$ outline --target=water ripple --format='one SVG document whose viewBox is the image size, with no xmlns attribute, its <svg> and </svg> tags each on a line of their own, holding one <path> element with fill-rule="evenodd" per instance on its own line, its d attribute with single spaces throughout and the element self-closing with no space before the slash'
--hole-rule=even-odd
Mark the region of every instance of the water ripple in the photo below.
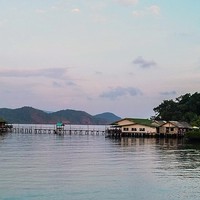
<svg viewBox="0 0 200 200">
<path fill-rule="evenodd" d="M 26 134 L 13 134 L 15 133 L 0 138 L 0 199 L 5 200 L 29 199 L 34 200 L 38 199 L 51 200 L 55 199 L 60 200 L 68 199 L 73 200 L 86 200 L 90 199 L 94 200 L 107 199 L 124 199 L 128 200 L 135 199 L 163 200 L 174 199 L 172 200 L 180 199 L 184 200 L 189 199 L 195 200 L 199 198 L 199 194 L 200 188 L 199 184 L 200 172 L 200 150 L 192 145 L 189 146 L 182 141 L 176 140 L 166 140 L 135 138 L 124 138 L 120 140 L 113 140 L 107 139 L 102 136 L 71 136 L 59 137 L 55 135 L 41 134 L 42 135 Z"/>
</svg>

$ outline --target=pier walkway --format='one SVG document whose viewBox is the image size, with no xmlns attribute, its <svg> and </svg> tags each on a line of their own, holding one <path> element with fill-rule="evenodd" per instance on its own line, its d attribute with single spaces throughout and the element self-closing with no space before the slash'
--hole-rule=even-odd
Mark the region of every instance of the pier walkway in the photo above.
<svg viewBox="0 0 200 200">
<path fill-rule="evenodd" d="M 105 130 L 95 129 L 86 129 L 82 128 L 70 129 L 65 129 L 59 130 L 52 127 L 40 127 L 42 128 L 37 127 L 21 126 L 16 126 L 18 127 L 13 126 L 13 129 L 12 127 L 11 132 L 15 133 L 32 134 L 49 134 L 66 135 L 94 135 L 98 136 L 100 135 L 105 136 L 106 131 Z"/>
</svg>

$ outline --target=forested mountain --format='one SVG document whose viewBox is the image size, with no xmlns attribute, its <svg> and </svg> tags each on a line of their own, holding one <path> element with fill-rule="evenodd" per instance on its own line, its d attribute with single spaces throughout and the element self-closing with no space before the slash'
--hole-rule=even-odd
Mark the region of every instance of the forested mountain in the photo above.
<svg viewBox="0 0 200 200">
<path fill-rule="evenodd" d="M 8 123 L 23 124 L 54 124 L 61 121 L 62 122 L 68 124 L 81 124 L 90 125 L 94 124 L 98 125 L 103 124 L 103 125 L 108 124 L 111 122 L 113 122 L 112 119 L 106 118 L 95 116 L 93 116 L 83 111 L 69 110 L 71 109 L 62 110 L 55 112 L 47 112 L 30 107 L 21 107 L 23 108 L 12 109 L 4 108 L 0 108 L 0 117 L 7 121 Z"/>
<path fill-rule="evenodd" d="M 179 97 L 174 100 L 164 100 L 158 107 L 154 108 L 154 110 L 156 114 L 155 119 L 168 120 L 172 120 L 185 121 L 195 126 L 200 126 L 200 93 L 197 93 L 197 92 L 193 94 L 188 93 Z"/>
<path fill-rule="evenodd" d="M 117 116 L 112 113 L 108 112 L 107 112 L 93 116 L 100 119 L 104 119 L 108 121 L 110 123 L 120 120 L 121 118 Z"/>
</svg>

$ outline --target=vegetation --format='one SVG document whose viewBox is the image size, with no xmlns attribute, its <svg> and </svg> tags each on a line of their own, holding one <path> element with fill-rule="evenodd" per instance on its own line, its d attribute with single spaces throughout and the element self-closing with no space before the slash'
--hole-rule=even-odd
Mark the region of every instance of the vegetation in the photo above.
<svg viewBox="0 0 200 200">
<path fill-rule="evenodd" d="M 113 114 L 106 115 L 105 119 L 105 114 L 101 114 L 94 116 L 91 115 L 83 111 L 69 110 L 70 109 L 65 110 L 61 110 L 56 112 L 47 112 L 49 113 L 30 107 L 21 107 L 23 108 L 12 109 L 4 108 L 0 108 L 0 116 L 4 118 L 7 121 L 12 124 L 55 124 L 58 122 L 62 122 L 66 124 L 83 124 L 87 125 L 94 124 L 99 125 L 104 124 L 102 125 L 109 124 L 119 118 Z"/>
<path fill-rule="evenodd" d="M 0 122 L 5 122 L 5 120 L 4 119 L 0 117 Z"/>
<path fill-rule="evenodd" d="M 120 120 L 121 118 L 112 113 L 108 112 L 105 112 L 105 113 L 94 115 L 95 118 L 107 120 L 108 123 L 110 123 Z"/>
<path fill-rule="evenodd" d="M 196 141 L 200 141 L 200 130 L 198 129 L 194 130 L 193 130 L 186 133 L 185 137 L 189 140 Z"/>
<path fill-rule="evenodd" d="M 154 108 L 154 112 L 156 113 L 155 119 L 164 120 L 171 121 L 169 120 L 184 121 L 189 123 L 193 126 L 195 126 L 200 127 L 200 93 L 197 93 L 197 92 L 193 94 L 188 93 L 179 97 L 174 100 L 164 100 L 158 107 Z"/>
</svg>

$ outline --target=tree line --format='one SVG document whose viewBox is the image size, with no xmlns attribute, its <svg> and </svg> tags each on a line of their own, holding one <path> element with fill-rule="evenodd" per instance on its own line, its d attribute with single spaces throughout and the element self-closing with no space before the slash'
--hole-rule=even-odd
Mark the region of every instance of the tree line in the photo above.
<svg viewBox="0 0 200 200">
<path fill-rule="evenodd" d="M 182 95 L 174 100 L 165 100 L 158 106 L 153 109 L 154 110 L 155 114 L 154 118 L 157 120 L 176 121 L 184 121 L 189 123 L 194 126 L 200 126 L 200 93 L 197 92 L 193 94 L 187 93 L 184 95 Z"/>
</svg>

